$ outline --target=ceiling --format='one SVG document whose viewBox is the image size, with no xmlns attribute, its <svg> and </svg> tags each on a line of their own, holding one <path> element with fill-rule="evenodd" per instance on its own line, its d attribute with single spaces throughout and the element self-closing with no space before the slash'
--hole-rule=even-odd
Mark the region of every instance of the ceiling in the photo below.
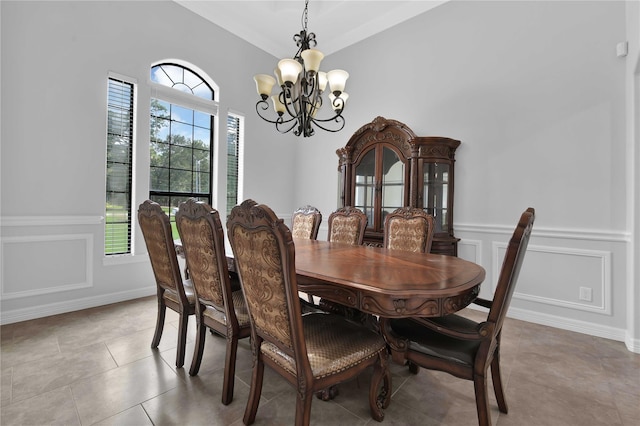
<svg viewBox="0 0 640 426">
<path fill-rule="evenodd" d="M 257 1 L 235 0 L 173 0 L 177 3 L 278 58 L 293 56 L 297 49 L 292 36 L 303 28 L 302 18 L 304 7 L 304 0 L 267 0 Z M 308 31 L 316 33 L 317 48 L 328 55 L 440 5 L 449 0 L 419 0 L 399 1 L 377 0 L 310 0 L 308 7 Z"/>
</svg>

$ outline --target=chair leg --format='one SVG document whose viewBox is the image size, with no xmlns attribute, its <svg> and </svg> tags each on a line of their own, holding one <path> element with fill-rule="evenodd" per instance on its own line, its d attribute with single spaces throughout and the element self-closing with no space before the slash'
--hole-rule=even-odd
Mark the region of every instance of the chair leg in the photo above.
<svg viewBox="0 0 640 426">
<path fill-rule="evenodd" d="M 160 342 L 163 332 L 164 325 L 165 321 L 166 309 L 166 305 L 164 302 L 163 295 L 158 293 L 158 311 L 157 316 L 156 327 L 153 339 L 151 344 L 151 348 L 157 348 Z"/>
<path fill-rule="evenodd" d="M 176 368 L 182 368 L 184 364 L 185 352 L 186 346 L 187 330 L 189 315 L 184 312 L 180 313 L 178 343 L 176 359 Z"/>
<path fill-rule="evenodd" d="M 232 402 L 234 390 L 234 382 L 236 359 L 238 343 L 238 339 L 236 335 L 227 340 L 227 344 L 225 361 L 223 385 L 222 398 L 223 405 L 227 405 Z"/>
<path fill-rule="evenodd" d="M 295 423 L 296 426 L 305 425 L 309 425 L 310 421 L 311 408 L 313 399 L 313 393 L 306 392 L 302 393 L 298 390 L 296 400 Z M 301 395 L 304 394 L 304 396 Z"/>
<path fill-rule="evenodd" d="M 203 324 L 203 320 L 200 314 L 198 312 L 197 321 L 197 335 L 195 347 L 191 365 L 189 372 L 189 376 L 194 376 L 198 374 L 202 359 L 205 342 L 206 329 L 207 327 Z"/>
<path fill-rule="evenodd" d="M 243 419 L 243 423 L 246 425 L 252 424 L 255 420 L 261 394 L 263 382 L 264 368 L 264 364 L 259 353 L 254 354 L 254 364 L 250 392 L 245 411 Z M 251 350 L 259 352 L 259 348 Z"/>
<path fill-rule="evenodd" d="M 384 419 L 384 413 L 383 409 L 387 408 L 390 402 L 392 385 L 391 382 L 391 374 L 388 368 L 388 356 L 385 352 L 379 355 L 379 362 L 374 366 L 374 370 L 370 385 L 369 394 L 370 411 L 373 419 L 380 422 Z"/>
<path fill-rule="evenodd" d="M 487 383 L 486 376 L 481 376 L 477 374 L 474 374 L 474 385 L 478 419 L 479 426 L 490 426 L 491 424 L 490 414 L 489 407 L 489 402 L 487 394 Z"/>
<path fill-rule="evenodd" d="M 492 361 L 491 366 L 491 372 L 493 385 L 496 398 L 500 412 L 504 413 L 508 413 L 508 407 L 507 405 L 502 382 L 501 375 L 499 357 L 499 349 L 495 355 Z"/>
</svg>

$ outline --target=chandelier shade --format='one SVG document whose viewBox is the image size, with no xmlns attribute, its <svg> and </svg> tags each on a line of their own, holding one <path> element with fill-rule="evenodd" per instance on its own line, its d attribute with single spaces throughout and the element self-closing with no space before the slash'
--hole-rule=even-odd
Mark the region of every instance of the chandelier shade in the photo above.
<svg viewBox="0 0 640 426">
<path fill-rule="evenodd" d="M 314 33 L 307 32 L 308 8 L 309 0 L 306 0 L 303 15 L 303 29 L 293 37 L 298 49 L 294 57 L 281 59 L 274 70 L 275 78 L 267 74 L 258 74 L 254 76 L 257 91 L 260 97 L 256 105 L 256 113 L 264 120 L 273 124 L 280 133 L 287 133 L 291 131 L 297 136 L 309 137 L 315 133 L 315 127 L 331 132 L 341 131 L 346 123 L 342 115 L 348 96 L 344 91 L 346 82 L 349 76 L 348 72 L 338 69 L 327 72 L 320 71 L 320 66 L 325 54 L 313 47 L 317 44 Z M 329 118 L 319 118 L 318 113 L 323 108 L 323 95 L 328 84 L 329 86 L 328 100 L 331 106 Z M 271 98 L 275 118 L 270 118 L 266 115 L 270 109 L 269 98 Z M 272 94 L 275 85 L 276 91 Z"/>
<path fill-rule="evenodd" d="M 258 93 L 265 99 L 268 97 L 272 90 L 272 89 L 276 82 L 274 78 L 268 75 L 262 74 L 254 76 L 254 80 L 255 80 Z"/>
</svg>

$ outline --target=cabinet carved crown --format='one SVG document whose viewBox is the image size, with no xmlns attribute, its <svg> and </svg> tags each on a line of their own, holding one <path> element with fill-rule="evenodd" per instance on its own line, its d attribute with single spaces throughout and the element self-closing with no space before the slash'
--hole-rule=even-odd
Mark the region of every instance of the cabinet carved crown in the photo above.
<svg viewBox="0 0 640 426">
<path fill-rule="evenodd" d="M 460 141 L 444 137 L 418 136 L 404 123 L 378 116 L 371 122 L 364 125 L 355 132 L 345 146 L 336 151 L 339 158 L 340 188 L 340 202 L 342 206 L 353 206 L 364 211 L 368 219 L 368 225 L 365 234 L 365 244 L 382 245 L 385 216 L 398 208 L 407 206 L 422 208 L 435 219 L 435 233 L 431 252 L 457 256 L 457 239 L 453 233 L 453 215 L 455 150 L 460 145 Z"/>
</svg>

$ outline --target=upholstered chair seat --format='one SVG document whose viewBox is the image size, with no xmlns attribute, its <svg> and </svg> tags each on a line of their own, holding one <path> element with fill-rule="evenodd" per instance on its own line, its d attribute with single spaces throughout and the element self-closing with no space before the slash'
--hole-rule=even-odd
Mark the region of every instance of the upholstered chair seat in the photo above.
<svg viewBox="0 0 640 426">
<path fill-rule="evenodd" d="M 239 326 L 242 327 L 249 327 L 249 318 L 245 302 L 244 301 L 243 295 L 241 290 L 237 290 L 232 293 L 232 298 L 235 311 Z M 227 322 L 226 313 L 225 315 L 224 309 L 215 307 L 210 305 L 206 305 L 203 312 L 203 316 L 226 326 Z"/>
<path fill-rule="evenodd" d="M 426 328 L 418 322 L 401 320 L 391 320 L 391 327 L 393 332 L 404 337 L 410 342 L 411 350 L 430 356 L 443 359 L 461 364 L 471 369 L 482 340 L 460 340 Z M 457 315 L 450 315 L 446 317 L 428 319 L 433 324 L 445 328 L 472 335 L 477 332 L 479 323 Z"/>
<path fill-rule="evenodd" d="M 183 281 L 184 292 L 187 299 L 190 304 L 194 304 L 196 299 L 194 290 L 193 285 L 190 279 L 188 279 Z M 175 290 L 171 289 L 166 289 L 163 295 L 164 298 L 172 301 L 175 303 L 180 303 L 180 298 L 178 294 Z"/>
<path fill-rule="evenodd" d="M 303 316 L 303 331 L 308 354 L 314 354 L 308 358 L 314 378 L 319 379 L 336 374 L 355 366 L 365 359 L 376 357 L 380 350 L 380 340 L 374 333 L 362 332 L 362 327 L 339 316 L 331 314 L 317 313 Z M 296 374 L 296 366 L 295 359 L 281 350 L 273 343 L 265 342 L 261 347 L 261 352 L 292 374 Z"/>
</svg>

